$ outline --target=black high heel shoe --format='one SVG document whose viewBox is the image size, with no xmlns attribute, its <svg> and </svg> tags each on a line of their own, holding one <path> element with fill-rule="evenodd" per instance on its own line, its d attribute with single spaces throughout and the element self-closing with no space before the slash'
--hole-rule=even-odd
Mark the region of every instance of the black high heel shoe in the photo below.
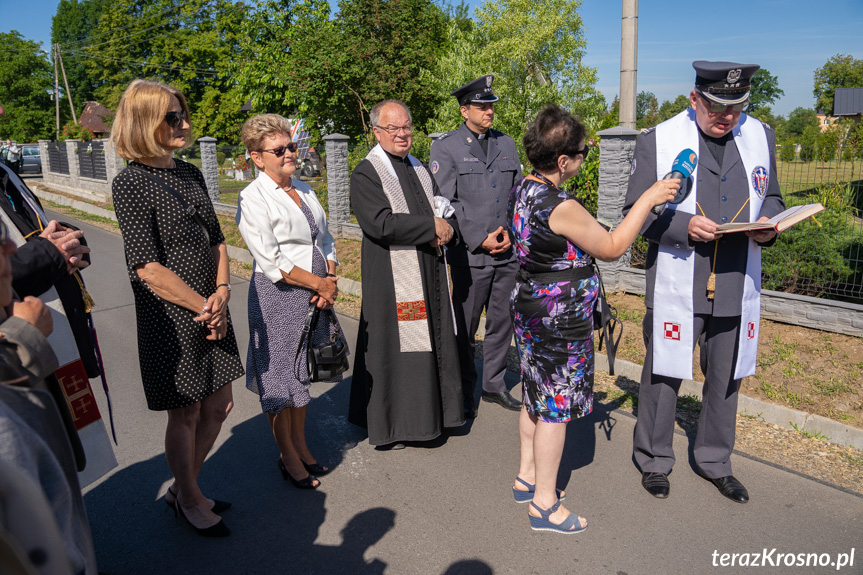
<svg viewBox="0 0 863 575">
<path fill-rule="evenodd" d="M 213 500 L 214 503 L 210 510 L 215 514 L 219 514 L 231 508 L 232 503 L 218 500 Z M 176 511 L 173 504 L 167 500 L 167 495 L 165 498 L 165 503 L 171 508 L 175 510 L 175 518 L 177 515 Z M 177 493 L 171 490 L 170 486 L 167 491 L 173 496 L 176 502 L 177 497 Z"/>
<path fill-rule="evenodd" d="M 290 480 L 295 487 L 299 489 L 317 489 L 320 485 L 320 483 L 314 475 L 310 474 L 306 477 L 300 480 L 295 479 L 287 470 L 280 457 L 278 460 L 278 467 L 282 475 L 284 480 Z M 318 481 L 316 486 L 315 481 Z"/>
<path fill-rule="evenodd" d="M 301 460 L 301 462 L 308 473 L 317 476 L 323 476 L 329 473 L 331 470 L 326 467 L 321 465 L 318 463 L 309 464 Z"/>
<path fill-rule="evenodd" d="M 225 523 L 223 519 L 214 525 L 206 528 L 198 528 L 191 523 L 185 514 L 178 500 L 175 500 L 174 511 L 175 509 L 175 516 L 178 514 L 195 530 L 197 534 L 205 537 L 209 537 L 213 538 L 218 537 L 225 537 L 230 535 L 230 530 Z"/>
</svg>

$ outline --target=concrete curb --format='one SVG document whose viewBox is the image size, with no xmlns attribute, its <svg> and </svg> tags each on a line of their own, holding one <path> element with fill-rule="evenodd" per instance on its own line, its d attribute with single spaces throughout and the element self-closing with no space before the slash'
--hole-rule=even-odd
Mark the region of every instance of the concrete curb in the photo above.
<svg viewBox="0 0 863 575">
<path fill-rule="evenodd" d="M 829 442 L 858 449 L 863 449 L 863 430 L 820 416 L 782 406 L 746 396 L 740 394 L 738 402 L 738 412 L 787 429 L 794 429 L 795 425 L 797 430 L 825 436 Z M 116 221 L 116 215 L 112 211 L 97 207 L 83 201 L 75 200 L 37 188 L 33 191 L 38 197 L 88 213 Z M 642 366 L 631 362 L 618 359 L 614 361 L 616 375 L 624 376 L 635 381 L 640 381 Z M 681 385 L 680 395 L 691 395 L 701 399 L 703 382 L 684 380 Z M 341 291 L 360 297 L 362 296 L 362 283 L 342 277 L 339 282 Z M 247 264 L 252 264 L 254 260 L 248 250 L 228 245 L 228 256 Z M 596 353 L 596 369 L 608 372 L 608 361 L 605 354 Z M 480 322 L 479 332 L 484 334 L 484 321 Z"/>
</svg>

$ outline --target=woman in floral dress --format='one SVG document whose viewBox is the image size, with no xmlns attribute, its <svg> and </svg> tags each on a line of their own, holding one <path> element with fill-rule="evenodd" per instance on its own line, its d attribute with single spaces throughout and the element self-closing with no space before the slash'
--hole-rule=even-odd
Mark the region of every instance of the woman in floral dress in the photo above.
<svg viewBox="0 0 863 575">
<path fill-rule="evenodd" d="M 670 201 L 679 187 L 679 180 L 661 180 L 646 191 L 627 216 L 613 232 L 606 231 L 576 199 L 559 186 L 576 175 L 590 148 L 585 145 L 585 129 L 568 111 L 550 103 L 537 117 L 523 138 L 528 159 L 535 170 L 512 191 L 509 207 L 509 222 L 520 270 L 510 299 L 520 357 L 523 389 L 523 407 L 519 420 L 521 451 L 520 468 L 513 487 L 514 499 L 519 502 L 531 502 L 529 516 L 532 529 L 574 534 L 587 528 L 587 521 L 560 505 L 565 495 L 555 485 L 565 440 L 566 422 L 591 413 L 594 364 L 592 314 L 598 293 L 598 280 L 593 270 L 593 257 L 612 262 L 623 254 L 634 240 L 652 207 Z"/>
</svg>

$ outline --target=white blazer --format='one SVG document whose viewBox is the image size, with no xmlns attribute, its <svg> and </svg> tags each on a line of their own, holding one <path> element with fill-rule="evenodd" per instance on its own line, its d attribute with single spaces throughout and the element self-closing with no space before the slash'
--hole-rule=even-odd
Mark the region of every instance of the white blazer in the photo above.
<svg viewBox="0 0 863 575">
<path fill-rule="evenodd" d="M 313 246 L 308 223 L 300 208 L 267 174 L 260 172 L 258 177 L 239 194 L 236 220 L 241 234 L 255 261 L 256 270 L 262 272 L 274 283 L 283 279 L 281 272 L 290 273 L 295 265 L 311 273 L 313 249 L 318 249 L 326 260 L 337 262 L 333 236 L 329 233 L 326 215 L 311 186 L 295 178 L 292 182 L 301 200 L 310 209 L 319 230 Z"/>
</svg>

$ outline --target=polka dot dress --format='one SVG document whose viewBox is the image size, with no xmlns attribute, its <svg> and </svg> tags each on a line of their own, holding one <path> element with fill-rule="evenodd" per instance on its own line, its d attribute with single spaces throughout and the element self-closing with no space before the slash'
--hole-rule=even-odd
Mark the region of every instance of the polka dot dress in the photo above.
<svg viewBox="0 0 863 575">
<path fill-rule="evenodd" d="M 263 273 L 255 272 L 250 286 L 248 303 L 250 338 L 247 360 L 247 388 L 259 394 L 264 412 L 277 413 L 286 407 L 296 408 L 306 405 L 310 402 L 308 368 L 306 363 L 307 343 L 300 339 L 313 292 L 305 288 L 289 285 L 283 282 L 274 283 Z M 333 328 L 325 315 L 320 314 L 312 338 L 315 343 L 326 340 Z M 323 278 L 327 272 L 327 263 L 319 249 L 313 249 L 312 273 Z M 300 207 L 309 224 L 313 242 L 319 232 L 312 213 L 303 202 Z M 332 381 L 341 381 L 340 375 Z"/>
<path fill-rule="evenodd" d="M 112 183 L 113 201 L 123 238 L 128 271 L 135 298 L 140 369 L 148 407 L 152 410 L 169 410 L 189 406 L 205 398 L 244 374 L 229 314 L 227 335 L 218 342 L 205 339 L 210 330 L 193 320 L 197 314 L 158 297 L 139 279 L 134 266 L 150 262 L 158 262 L 175 273 L 204 299 L 216 291 L 217 267 L 209 247 L 222 243 L 224 239 L 206 189 L 203 177 L 198 168 L 177 159 L 172 169 L 155 168 L 137 163 L 119 173 Z M 207 227 L 207 234 L 185 210 L 178 198 L 140 172 L 144 169 L 176 190 L 200 213 Z"/>
</svg>

